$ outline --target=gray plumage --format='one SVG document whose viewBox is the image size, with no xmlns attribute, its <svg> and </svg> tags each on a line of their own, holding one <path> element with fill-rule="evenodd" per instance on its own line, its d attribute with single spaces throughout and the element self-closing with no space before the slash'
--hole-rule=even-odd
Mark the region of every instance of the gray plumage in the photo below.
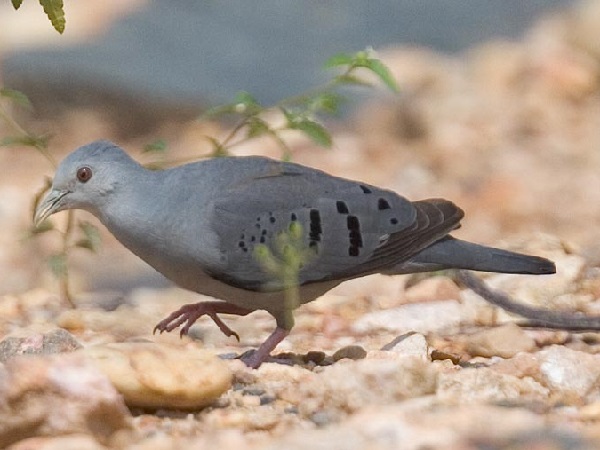
<svg viewBox="0 0 600 450">
<path fill-rule="evenodd" d="M 311 251 L 299 273 L 300 297 L 302 304 L 313 300 L 342 281 L 374 273 L 396 274 L 455 268 L 512 273 L 546 274 L 555 272 L 554 264 L 546 259 L 478 245 L 452 238 L 449 233 L 459 226 L 464 212 L 448 200 L 434 199 L 412 202 L 393 192 L 355 181 L 334 177 L 324 172 L 296 164 L 259 157 L 216 158 L 159 171 L 145 169 L 114 144 L 98 140 L 73 152 L 58 167 L 51 191 L 35 212 L 37 222 L 60 210 L 75 208 L 87 210 L 96 216 L 121 243 L 177 285 L 225 301 L 191 305 L 171 315 L 156 327 L 161 331 L 170 331 L 185 322 L 184 333 L 200 315 L 208 314 L 227 335 L 235 334 L 217 317 L 217 313 L 245 314 L 263 308 L 276 318 L 278 330 L 247 364 L 257 367 L 291 328 L 290 313 L 284 299 L 282 280 L 264 268 L 254 249 L 261 244 L 274 249 L 277 236 L 299 224 L 301 247 Z"/>
</svg>

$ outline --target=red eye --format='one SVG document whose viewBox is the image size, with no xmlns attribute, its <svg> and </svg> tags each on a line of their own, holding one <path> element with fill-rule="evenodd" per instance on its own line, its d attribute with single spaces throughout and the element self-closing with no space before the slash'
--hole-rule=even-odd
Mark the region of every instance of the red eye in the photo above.
<svg viewBox="0 0 600 450">
<path fill-rule="evenodd" d="M 92 170 L 88 167 L 82 167 L 77 170 L 77 178 L 80 182 L 85 183 L 92 177 Z"/>
</svg>

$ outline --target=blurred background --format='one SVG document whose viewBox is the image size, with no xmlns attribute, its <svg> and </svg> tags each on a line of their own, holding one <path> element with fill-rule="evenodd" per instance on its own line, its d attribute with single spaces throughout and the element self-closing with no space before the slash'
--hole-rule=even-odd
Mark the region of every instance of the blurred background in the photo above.
<svg viewBox="0 0 600 450">
<path fill-rule="evenodd" d="M 65 1 L 67 25 L 63 36 L 54 31 L 37 2 L 27 1 L 15 12 L 8 1 L 0 5 L 0 86 L 25 92 L 34 106 L 30 111 L 5 101 L 2 107 L 26 130 L 50 137 L 48 151 L 58 159 L 79 146 L 99 138 L 114 140 L 142 162 L 149 159 L 140 150 L 159 139 L 166 143 L 170 158 L 207 154 L 211 149 L 205 136 L 224 138 L 228 124 L 195 120 L 205 108 L 231 101 L 238 91 L 247 90 L 266 106 L 325 82 L 332 75 L 321 66 L 331 55 L 372 47 L 398 80 L 400 95 L 381 89 L 357 91 L 341 116 L 326 121 L 335 141 L 331 149 L 319 148 L 301 135 L 289 134 L 293 160 L 334 173 L 390 188 L 410 198 L 446 197 L 467 211 L 459 236 L 484 243 L 525 242 L 540 231 L 560 237 L 569 248 L 577 248 L 591 261 L 600 262 L 600 34 L 600 1 L 536 0 L 414 2 L 409 0 L 282 1 L 112 0 Z M 54 168 L 34 148 L 14 146 L 0 149 L 0 293 L 16 293 L 56 283 L 47 270 L 45 257 L 61 247 L 56 233 L 28 239 L 33 200 Z M 137 286 L 163 286 L 166 281 L 122 248 L 102 229 L 104 244 L 97 255 L 82 251 L 73 252 L 71 276 L 76 290 L 128 290 Z M 282 152 L 271 140 L 259 139 L 233 149 L 234 155 L 259 154 L 280 157 Z M 0 137 L 13 136 L 17 130 L 12 122 L 0 119 Z M 65 219 L 60 215 L 54 221 L 61 227 Z M 83 212 L 80 217 L 98 223 Z"/>
</svg>

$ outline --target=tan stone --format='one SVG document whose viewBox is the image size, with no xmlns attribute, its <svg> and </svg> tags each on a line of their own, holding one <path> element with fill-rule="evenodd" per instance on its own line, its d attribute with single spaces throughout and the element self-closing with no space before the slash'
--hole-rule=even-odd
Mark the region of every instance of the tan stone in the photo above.
<svg viewBox="0 0 600 450">
<path fill-rule="evenodd" d="M 108 376 L 119 392 L 123 394 L 126 403 L 130 406 L 153 408 L 169 408 L 198 409 L 210 404 L 231 386 L 232 374 L 226 363 L 210 352 L 201 349 L 150 343 L 115 343 L 88 347 L 82 352 Z"/>
<path fill-rule="evenodd" d="M 37 436 L 52 436 L 73 433 L 84 433 L 92 436 L 100 442 L 107 442 L 115 432 L 130 426 L 130 415 L 121 397 L 104 374 L 79 352 L 47 356 L 26 356 L 16 357 L 8 361 L 0 371 L 0 447 L 5 447 L 25 438 Z"/>
<path fill-rule="evenodd" d="M 536 344 L 533 338 L 528 335 L 524 330 L 514 323 L 511 323 L 497 327 L 485 329 L 467 337 L 466 336 L 467 343 L 466 348 L 467 352 L 474 356 L 490 357 L 497 356 L 504 358 L 510 358 L 520 352 L 530 352 L 536 348 Z"/>
<path fill-rule="evenodd" d="M 546 400 L 549 394 L 549 390 L 531 378 L 522 379 L 515 376 L 496 372 L 489 368 L 470 368 L 439 373 L 436 397 L 445 402 L 471 403 L 510 400 Z"/>
<path fill-rule="evenodd" d="M 100 444 L 89 435 L 67 435 L 69 436 L 45 437 L 34 437 L 22 440 L 17 443 L 10 446 L 5 450 L 105 450 L 108 448 Z"/>
</svg>

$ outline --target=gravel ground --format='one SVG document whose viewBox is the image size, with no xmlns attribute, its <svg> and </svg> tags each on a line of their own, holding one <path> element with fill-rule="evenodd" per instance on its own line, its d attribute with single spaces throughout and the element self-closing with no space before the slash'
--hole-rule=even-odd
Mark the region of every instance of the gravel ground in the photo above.
<svg viewBox="0 0 600 450">
<path fill-rule="evenodd" d="M 210 320 L 199 320 L 185 339 L 175 334 L 151 335 L 154 324 L 179 305 L 200 300 L 199 296 L 169 286 L 103 231 L 103 247 L 97 255 L 82 250 L 72 253 L 70 274 L 77 309 L 70 308 L 58 295 L 58 287 L 43 260 L 60 246 L 57 233 L 24 240 L 31 220 L 31 201 L 52 168 L 32 150 L 14 147 L 0 152 L 0 269 L 0 447 L 13 449 L 177 449 L 182 448 L 497 449 L 591 449 L 600 447 L 600 335 L 519 326 L 520 319 L 496 309 L 443 274 L 427 277 L 377 275 L 346 283 L 296 312 L 297 327 L 275 352 L 289 364 L 267 363 L 257 370 L 248 369 L 234 357 L 260 343 L 273 328 L 273 320 L 263 312 L 224 320 L 242 337 L 239 343 L 222 335 Z M 481 275 L 490 286 L 503 290 L 523 304 L 596 316 L 600 308 L 600 46 L 596 31 L 600 25 L 600 2 L 590 2 L 566 14 L 539 21 L 519 42 L 489 42 L 453 58 L 424 49 L 399 48 L 382 55 L 403 88 L 399 98 L 383 98 L 366 104 L 348 121 L 333 124 L 335 147 L 329 151 L 315 148 L 298 136 L 289 136 L 295 161 L 393 189 L 413 199 L 440 196 L 451 199 L 467 211 L 459 237 L 549 257 L 558 264 L 556 276 Z M 77 110 L 49 122 L 25 123 L 30 128 L 55 131 L 50 150 L 59 156 L 92 139 L 115 137 L 114 128 L 90 111 Z M 154 134 L 119 143 L 137 156 L 144 144 L 158 137 L 166 138 L 173 158 L 207 152 L 202 134 L 223 132 L 216 124 L 166 124 Z M 272 142 L 258 141 L 235 150 L 235 154 L 281 155 Z"/>
</svg>

